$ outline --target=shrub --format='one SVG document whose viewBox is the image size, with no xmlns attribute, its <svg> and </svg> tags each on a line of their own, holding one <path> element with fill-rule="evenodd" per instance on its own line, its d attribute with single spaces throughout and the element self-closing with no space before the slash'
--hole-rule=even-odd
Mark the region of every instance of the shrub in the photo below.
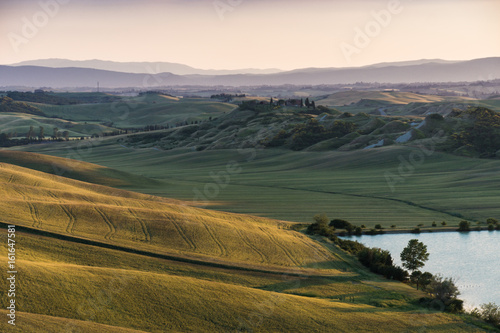
<svg viewBox="0 0 500 333">
<path fill-rule="evenodd" d="M 489 303 L 487 304 L 482 304 L 480 308 L 480 310 L 476 309 L 474 309 L 472 314 L 475 315 L 480 318 L 491 324 L 496 325 L 494 326 L 500 327 L 500 307 L 494 303 Z"/>
<path fill-rule="evenodd" d="M 461 294 L 455 284 L 454 280 L 450 278 L 444 278 L 440 276 L 434 276 L 430 285 L 430 292 L 436 300 L 440 301 L 444 306 L 444 310 L 446 311 L 455 313 L 463 311 L 463 302 L 456 297 Z"/>
<path fill-rule="evenodd" d="M 486 221 L 487 224 L 491 224 L 496 225 L 498 224 L 498 220 L 493 218 L 488 218 Z"/>
<path fill-rule="evenodd" d="M 353 225 L 349 222 L 341 219 L 335 219 L 331 220 L 329 225 L 337 229 L 347 229 L 348 226 L 352 226 Z"/>
<path fill-rule="evenodd" d="M 441 121 L 445 119 L 444 118 L 442 115 L 436 113 L 434 114 L 430 114 L 427 118 L 431 120 Z"/>
</svg>

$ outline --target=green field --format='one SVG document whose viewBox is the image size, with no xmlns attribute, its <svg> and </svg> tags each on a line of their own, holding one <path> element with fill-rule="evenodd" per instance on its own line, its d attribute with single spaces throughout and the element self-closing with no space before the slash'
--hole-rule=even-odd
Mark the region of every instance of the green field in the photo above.
<svg viewBox="0 0 500 333">
<path fill-rule="evenodd" d="M 181 99 L 163 95 L 146 95 L 135 97 L 127 97 L 112 103 L 99 103 L 72 105 L 53 105 L 39 104 L 31 103 L 48 115 L 80 122 L 89 122 L 96 121 L 108 123 L 113 123 L 113 126 L 120 128 L 132 128 L 143 127 L 147 125 L 174 125 L 180 122 L 202 121 L 207 120 L 211 117 L 215 118 L 234 109 L 235 105 L 226 103 L 222 103 L 206 99 Z"/>
<path fill-rule="evenodd" d="M 58 128 L 59 132 L 68 131 L 70 137 L 90 136 L 95 133 L 112 132 L 114 129 L 96 122 L 82 122 L 82 123 L 60 119 L 27 114 L 15 113 L 0 113 L 0 133 L 17 133 L 17 137 L 25 137 L 32 125 L 37 136 L 39 133 L 39 128 L 43 126 L 45 137 L 51 137 L 53 134 L 53 129 Z"/>
<path fill-rule="evenodd" d="M 257 215 L 297 222 L 309 222 L 314 214 L 325 213 L 331 218 L 341 218 L 370 227 L 380 223 L 384 226 L 411 227 L 421 224 L 429 226 L 435 221 L 439 223 L 445 221 L 450 225 L 457 225 L 461 219 L 484 222 L 488 217 L 500 217 L 498 202 L 500 177 L 500 161 L 473 159 L 435 152 L 425 158 L 412 169 L 407 169 L 404 162 L 423 155 L 418 148 L 395 146 L 376 149 L 346 152 L 294 152 L 273 149 L 259 150 L 226 150 L 195 152 L 187 150 L 162 151 L 154 149 L 130 149 L 116 143 L 114 139 L 99 141 L 91 149 L 79 152 L 74 143 L 17 148 L 51 155 L 77 158 L 104 166 L 155 180 L 161 184 L 153 186 L 137 183 L 123 188 L 151 194 L 193 201 L 198 190 L 204 195 L 198 195 L 198 203 L 219 210 Z M 230 175 L 228 181 L 223 174 L 232 160 L 237 161 L 241 170 Z M 398 177 L 391 187 L 387 180 L 386 175 Z"/>
</svg>

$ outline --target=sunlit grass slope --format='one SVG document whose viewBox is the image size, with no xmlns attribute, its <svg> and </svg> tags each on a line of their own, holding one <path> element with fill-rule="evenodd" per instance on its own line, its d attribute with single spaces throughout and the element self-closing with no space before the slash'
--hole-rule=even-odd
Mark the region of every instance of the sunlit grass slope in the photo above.
<svg viewBox="0 0 500 333">
<path fill-rule="evenodd" d="M 198 257 L 207 260 L 213 260 L 254 265 L 300 267 L 326 261 L 335 261 L 334 257 L 325 249 L 302 234 L 286 229 L 287 223 L 263 218 L 212 211 L 191 207 L 182 202 L 129 192 L 81 182 L 51 175 L 7 164 L 0 163 L 0 195 L 3 199 L 0 203 L 0 214 L 4 221 L 35 228 L 108 242 L 156 252 Z"/>
<path fill-rule="evenodd" d="M 294 277 L 283 274 L 262 274 L 213 268 L 174 262 L 22 233 L 18 233 L 19 248 L 18 259 L 19 280 L 17 297 L 18 311 L 17 332 L 130 332 L 134 329 L 140 332 L 231 332 L 235 331 L 278 332 L 418 332 L 424 329 L 430 332 L 481 332 L 475 326 L 467 324 L 458 317 L 420 309 L 410 304 L 410 300 L 420 295 L 410 296 L 404 285 L 387 281 L 362 281 L 374 276 L 368 273 L 357 274 L 349 280 L 341 277 L 321 278 Z M 2 320 L 0 327 L 2 331 L 14 331 Z M 354 301 L 339 301 L 337 295 L 352 297 Z M 0 255 L 6 255 L 6 248 L 0 248 Z M 6 303 L 3 297 L 0 303 L 4 309 Z M 345 267 L 349 268 L 350 262 L 347 257 Z M 398 291 L 392 284 L 402 285 Z M 4 279 L 6 274 L 3 270 L 0 276 Z"/>
<path fill-rule="evenodd" d="M 130 329 L 129 328 L 100 324 L 89 321 L 69 319 L 67 318 L 44 315 L 25 312 L 17 312 L 16 326 L 9 325 L 4 319 L 0 324 L 0 330 L 3 332 L 41 333 L 72 332 L 82 332 L 119 333 L 145 333 L 146 331 Z M 0 314 L 3 318 L 7 318 L 7 310 L 0 310 Z"/>
</svg>

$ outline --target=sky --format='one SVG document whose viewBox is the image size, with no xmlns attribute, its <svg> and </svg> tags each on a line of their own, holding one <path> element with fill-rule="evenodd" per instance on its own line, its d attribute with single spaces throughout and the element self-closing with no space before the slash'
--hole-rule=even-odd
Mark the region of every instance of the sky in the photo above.
<svg viewBox="0 0 500 333">
<path fill-rule="evenodd" d="M 351 67 L 386 62 L 426 59 L 464 60 L 500 56 L 499 29 L 500 0 L 301 0 L 52 0 L 0 0 L 0 64 L 10 64 L 28 60 L 54 58 L 78 60 L 100 59 L 124 62 L 135 61 L 161 61 L 179 63 L 202 69 L 278 68 L 285 70 L 312 67 Z"/>
</svg>

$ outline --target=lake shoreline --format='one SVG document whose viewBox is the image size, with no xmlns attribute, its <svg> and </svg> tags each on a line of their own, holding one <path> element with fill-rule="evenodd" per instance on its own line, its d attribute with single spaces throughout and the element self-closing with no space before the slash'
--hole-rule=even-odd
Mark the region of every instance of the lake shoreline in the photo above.
<svg viewBox="0 0 500 333">
<path fill-rule="evenodd" d="M 485 232 L 483 231 L 489 232 L 500 231 L 498 230 L 492 230 L 484 229 L 478 230 L 472 229 L 468 231 L 460 231 L 456 228 L 433 228 L 431 229 L 427 228 L 425 229 L 421 229 L 420 232 L 414 232 L 413 229 L 409 229 L 387 230 L 388 229 L 377 230 L 377 234 L 371 234 L 370 231 L 364 231 L 362 235 L 354 235 L 356 234 L 349 235 L 344 231 L 335 231 L 335 235 L 345 237 L 351 236 L 354 237 L 359 236 L 357 237 L 364 236 L 374 236 L 392 234 L 413 234 L 417 235 L 417 234 L 440 233 L 447 233 L 456 232 L 460 233 L 479 232 Z"/>
<path fill-rule="evenodd" d="M 470 309 L 489 302 L 500 304 L 500 292 L 498 292 L 497 283 L 500 272 L 498 265 L 492 264 L 500 261 L 500 251 L 499 244 L 500 234 L 498 230 L 494 232 L 451 232 L 446 233 L 440 232 L 414 234 L 406 233 L 377 235 L 379 237 L 372 237 L 365 235 L 358 237 L 343 237 L 341 238 L 359 242 L 369 248 L 379 248 L 390 252 L 394 265 L 402 266 L 400 255 L 411 239 L 416 239 L 427 246 L 427 250 L 430 255 L 421 272 L 427 271 L 434 275 L 452 278 L 455 282 L 461 294 L 459 298 L 465 301 L 464 306 Z"/>
</svg>

